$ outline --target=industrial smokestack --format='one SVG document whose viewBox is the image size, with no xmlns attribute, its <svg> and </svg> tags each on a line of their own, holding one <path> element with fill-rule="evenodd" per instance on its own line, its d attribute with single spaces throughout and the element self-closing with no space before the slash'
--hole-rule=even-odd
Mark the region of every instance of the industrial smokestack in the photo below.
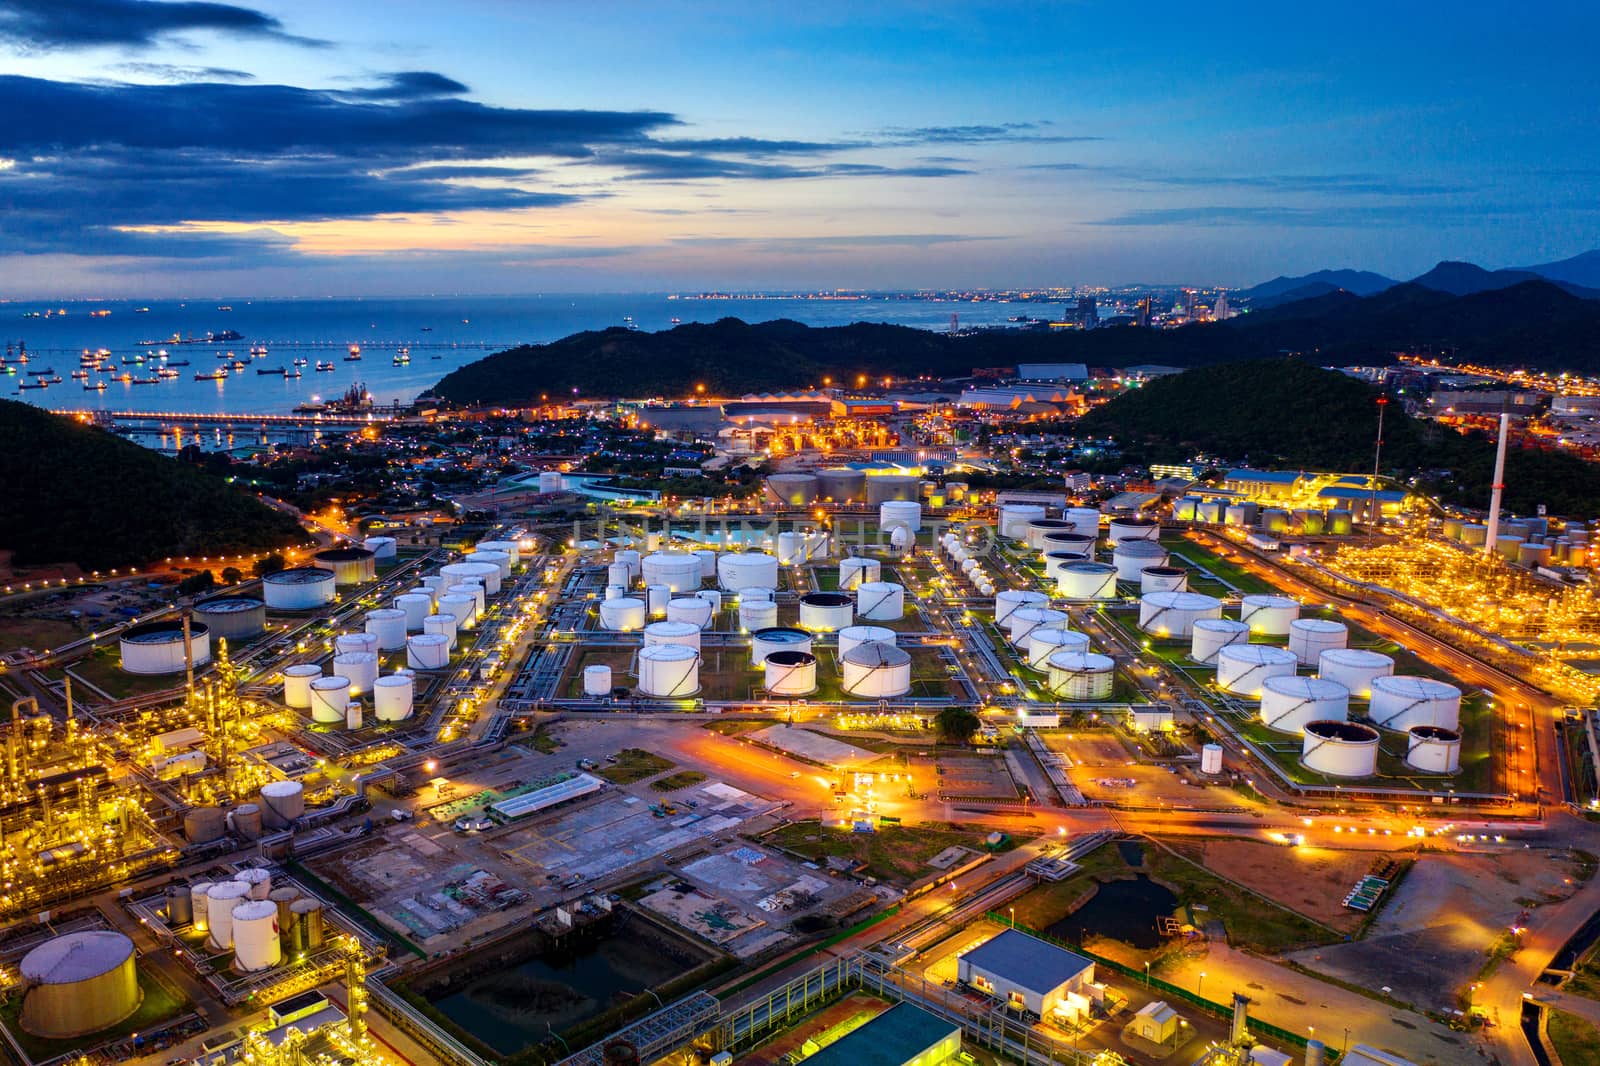
<svg viewBox="0 0 1600 1066">
<path fill-rule="evenodd" d="M 1500 418 L 1500 424 L 1492 486 L 1492 490 L 1485 545 L 1485 554 L 1491 556 L 1495 555 L 1504 483 L 1504 470 L 1509 424 L 1509 413 L 1502 411 Z"/>
<path fill-rule="evenodd" d="M 1232 998 L 1233 1011 L 1230 1034 L 1230 1044 L 1236 1047 L 1243 1047 L 1249 1042 L 1247 1009 L 1250 1002 L 1249 997 L 1235 991 Z"/>
<path fill-rule="evenodd" d="M 1325 1046 L 1321 1040 L 1312 1039 L 1307 1042 L 1304 1062 L 1304 1066 L 1324 1066 L 1325 1060 Z"/>
</svg>

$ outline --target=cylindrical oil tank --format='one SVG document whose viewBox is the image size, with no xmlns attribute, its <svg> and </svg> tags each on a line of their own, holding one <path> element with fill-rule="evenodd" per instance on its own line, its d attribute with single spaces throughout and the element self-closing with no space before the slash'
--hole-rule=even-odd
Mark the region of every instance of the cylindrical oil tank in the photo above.
<svg viewBox="0 0 1600 1066">
<path fill-rule="evenodd" d="M 364 710 L 363 705 L 360 701 L 353 699 L 346 705 L 345 727 L 352 731 L 361 729 L 364 724 Z"/>
<path fill-rule="evenodd" d="M 1262 684 L 1260 700 L 1260 720 L 1269 728 L 1283 732 L 1300 733 L 1309 721 L 1344 721 L 1348 716 L 1349 691 L 1337 683 L 1319 678 L 1290 675 L 1269 678 Z"/>
<path fill-rule="evenodd" d="M 372 688 L 375 719 L 380 723 L 400 721 L 410 717 L 413 710 L 415 687 L 414 677 L 409 674 L 392 674 L 378 678 Z"/>
<path fill-rule="evenodd" d="M 184 837 L 191 843 L 208 843 L 219 839 L 226 834 L 226 814 L 221 808 L 210 806 L 199 806 L 188 809 L 184 815 Z"/>
<path fill-rule="evenodd" d="M 888 529 L 898 526 L 903 526 L 915 533 L 920 531 L 922 526 L 922 509 L 920 503 L 912 501 L 892 500 L 880 503 L 879 512 L 880 529 Z"/>
<path fill-rule="evenodd" d="M 812 634 L 802 629 L 787 627 L 772 627 L 753 631 L 751 638 L 752 666 L 763 667 L 766 656 L 779 651 L 812 651 Z"/>
<path fill-rule="evenodd" d="M 1075 533 L 1072 523 L 1064 519 L 1036 518 L 1028 522 L 1026 541 L 1029 547 L 1036 550 L 1044 550 L 1046 536 L 1053 533 Z"/>
<path fill-rule="evenodd" d="M 623 597 L 602 602 L 599 606 L 599 620 L 601 628 L 613 632 L 629 632 L 641 629 L 646 625 L 646 611 L 644 601 L 633 597 Z"/>
<path fill-rule="evenodd" d="M 1063 520 L 1069 523 L 1071 531 L 1096 540 L 1099 536 L 1101 516 L 1100 512 L 1092 508 L 1077 507 L 1066 509 L 1063 513 Z"/>
<path fill-rule="evenodd" d="M 698 650 L 701 646 L 702 627 L 693 621 L 669 619 L 665 621 L 651 623 L 645 626 L 643 632 L 643 640 L 644 646 L 675 644 Z"/>
<path fill-rule="evenodd" d="M 158 675 L 184 672 L 190 655 L 194 666 L 201 666 L 210 661 L 210 641 L 208 627 L 196 621 L 190 621 L 187 653 L 183 626 L 180 621 L 157 621 L 134 626 L 124 630 L 120 638 L 121 666 L 125 672 L 138 675 Z"/>
<path fill-rule="evenodd" d="M 1346 777 L 1366 777 L 1376 773 L 1380 735 L 1376 730 L 1364 724 L 1347 721 L 1311 721 L 1304 726 L 1301 762 L 1306 769 L 1331 776 Z"/>
<path fill-rule="evenodd" d="M 699 560 L 700 568 L 700 576 L 702 581 L 715 579 L 716 573 L 716 565 L 717 551 L 710 549 L 696 549 L 691 553 Z"/>
<path fill-rule="evenodd" d="M 349 679 L 350 695 L 355 696 L 364 695 L 370 692 L 379 675 L 379 656 L 373 652 L 351 652 L 333 656 L 332 669 L 334 673 Z"/>
<path fill-rule="evenodd" d="M 1334 509 L 1327 512 L 1327 519 L 1326 532 L 1333 535 L 1349 535 L 1353 532 L 1354 526 L 1353 512 L 1346 509 Z"/>
<path fill-rule="evenodd" d="M 903 501 L 915 501 L 919 498 L 920 488 L 920 480 L 915 477 L 899 475 L 875 475 L 867 478 L 865 485 L 865 502 L 870 505 L 880 505 L 885 502 L 894 500 Z"/>
<path fill-rule="evenodd" d="M 1487 525 L 1478 523 L 1464 523 L 1461 530 L 1461 540 L 1464 545 L 1471 547 L 1481 547 L 1485 545 L 1487 537 Z"/>
<path fill-rule="evenodd" d="M 1296 529 L 1304 535 L 1320 535 L 1326 531 L 1326 516 L 1323 511 L 1312 509 L 1298 509 L 1293 512 L 1293 522 Z"/>
<path fill-rule="evenodd" d="M 449 664 L 450 642 L 446 636 L 436 633 L 426 633 L 409 637 L 407 644 L 407 666 L 414 670 L 438 670 L 447 668 Z"/>
<path fill-rule="evenodd" d="M 646 606 L 648 618 L 665 618 L 667 607 L 673 595 L 671 588 L 665 584 L 650 584 L 645 587 L 645 593 L 644 602 Z"/>
<path fill-rule="evenodd" d="M 1441 525 L 1441 534 L 1445 539 L 1458 541 L 1461 539 L 1464 522 L 1458 518 L 1445 518 Z"/>
<path fill-rule="evenodd" d="M 902 554 L 908 551 L 914 546 L 916 534 L 907 526 L 903 524 L 896 524 L 888 528 L 890 549 L 897 554 Z"/>
<path fill-rule="evenodd" d="M 444 636 L 447 641 L 447 649 L 453 650 L 456 643 L 458 630 L 454 613 L 443 613 L 429 616 L 423 622 L 423 634 Z M 408 650 L 410 639 L 408 636 Z"/>
<path fill-rule="evenodd" d="M 261 787 L 260 802 L 265 827 L 275 829 L 287 828 L 303 815 L 305 810 L 304 787 L 299 781 L 272 781 Z"/>
<path fill-rule="evenodd" d="M 1009 641 L 1019 648 L 1027 649 L 1030 636 L 1035 630 L 1064 626 L 1068 620 L 1067 612 L 1044 606 L 1026 606 L 1013 611 L 1008 618 L 1006 627 Z"/>
<path fill-rule="evenodd" d="M 793 651 L 780 651 L 768 655 L 764 663 L 764 686 L 770 696 L 789 697 L 808 696 L 817 689 L 817 661 L 815 655 L 807 652 Z"/>
<path fill-rule="evenodd" d="M 1251 527 L 1257 523 L 1258 505 L 1249 502 L 1227 505 L 1224 510 L 1224 521 L 1228 526 Z"/>
<path fill-rule="evenodd" d="M 350 547 L 325 549 L 314 554 L 313 561 L 315 566 L 333 572 L 336 585 L 354 585 L 373 580 L 376 575 L 375 555 L 364 548 Z"/>
<path fill-rule="evenodd" d="M 1353 698 L 1360 700 L 1371 700 L 1372 684 L 1375 679 L 1392 675 L 1395 668 L 1394 660 L 1387 655 L 1363 649 L 1335 648 L 1320 653 L 1317 663 L 1319 676 L 1337 682 L 1349 690 Z"/>
<path fill-rule="evenodd" d="M 801 596 L 799 602 L 799 627 L 814 632 L 834 632 L 852 625 L 854 618 L 854 604 L 849 594 L 836 592 L 814 592 Z"/>
<path fill-rule="evenodd" d="M 1046 534 L 1042 537 L 1041 550 L 1047 553 L 1065 553 L 1078 558 L 1093 558 L 1096 542 L 1094 536 L 1071 530 L 1064 530 Z"/>
<path fill-rule="evenodd" d="M 247 803 L 235 807 L 228 816 L 234 836 L 247 841 L 259 840 L 264 828 L 263 817 L 259 804 Z"/>
<path fill-rule="evenodd" d="M 297 664 L 285 668 L 283 675 L 283 702 L 287 707 L 295 709 L 306 709 L 310 707 L 311 701 L 310 687 L 313 680 L 322 676 L 322 668 L 315 664 Z"/>
<path fill-rule="evenodd" d="M 804 560 L 803 545 L 800 533 L 792 530 L 786 530 L 778 533 L 776 552 L 777 558 L 781 566 L 792 566 L 801 564 Z"/>
<path fill-rule="evenodd" d="M 642 557 L 639 551 L 632 549 L 620 549 L 615 552 L 613 557 L 614 561 L 625 565 L 629 568 L 630 579 L 629 583 L 640 579 L 642 571 L 641 561 Z"/>
<path fill-rule="evenodd" d="M 196 604 L 193 610 L 193 619 L 206 627 L 213 638 L 226 640 L 236 643 L 252 639 L 264 632 L 266 625 L 266 605 L 262 600 L 251 597 L 224 597 Z"/>
<path fill-rule="evenodd" d="M 1146 567 L 1140 571 L 1139 581 L 1141 596 L 1156 592 L 1180 592 L 1188 590 L 1188 572 L 1184 567 L 1162 565 Z"/>
<path fill-rule="evenodd" d="M 1227 645 L 1249 643 L 1249 628 L 1243 623 L 1229 619 L 1201 619 L 1194 622 L 1192 629 L 1191 658 L 1200 663 L 1210 665 L 1215 663 L 1218 652 Z"/>
<path fill-rule="evenodd" d="M 374 653 L 378 651 L 378 640 L 376 635 L 364 632 L 342 634 L 336 637 L 334 644 L 335 652 L 339 654 L 364 651 Z"/>
<path fill-rule="evenodd" d="M 441 596 L 437 602 L 440 614 L 449 614 L 455 618 L 458 633 L 472 628 L 475 618 L 477 606 L 474 596 L 466 593 L 451 592 Z"/>
<path fill-rule="evenodd" d="M 868 621 L 891 621 L 900 619 L 905 615 L 904 588 L 896 582 L 862 582 L 856 589 L 856 617 Z"/>
<path fill-rule="evenodd" d="M 367 612 L 364 622 L 366 632 L 376 637 L 380 651 L 394 651 L 403 649 L 405 645 L 407 622 L 406 612 L 402 609 L 394 608 L 380 608 Z"/>
<path fill-rule="evenodd" d="M 1291 523 L 1291 515 L 1288 510 L 1279 508 L 1269 508 L 1262 511 L 1258 519 L 1259 528 L 1264 532 L 1275 534 L 1285 534 L 1290 531 Z"/>
<path fill-rule="evenodd" d="M 322 949 L 324 938 L 323 906 L 319 900 L 303 898 L 293 902 L 290 907 L 298 933 L 296 940 L 302 951 L 310 953 Z"/>
<path fill-rule="evenodd" d="M 1199 498 L 1194 496 L 1187 496 L 1173 501 L 1173 517 L 1176 521 L 1185 522 L 1192 522 L 1198 519 Z"/>
<path fill-rule="evenodd" d="M 1025 590 L 1008 590 L 999 591 L 995 596 L 994 619 L 997 626 L 1005 627 L 1011 613 L 1022 606 L 1043 606 L 1048 604 L 1049 598 L 1042 593 Z"/>
<path fill-rule="evenodd" d="M 511 557 L 508 553 L 497 551 L 488 551 L 481 549 L 470 553 L 465 558 L 465 562 L 469 564 L 483 564 L 495 566 L 502 582 L 510 577 L 512 569 L 512 562 Z"/>
<path fill-rule="evenodd" d="M 621 598 L 627 595 L 627 586 L 623 584 L 609 584 L 605 587 L 603 599 L 608 600 Z"/>
<path fill-rule="evenodd" d="M 501 592 L 503 584 L 500 568 L 496 563 L 473 561 L 465 561 L 446 568 L 457 572 L 450 575 L 454 583 L 470 584 L 475 581 L 482 584 L 487 595 L 493 596 Z"/>
<path fill-rule="evenodd" d="M 1532 544 L 1524 542 L 1518 549 L 1516 560 L 1519 565 L 1532 568 L 1545 565 L 1550 561 L 1551 549 L 1550 545 L 1542 543 Z"/>
<path fill-rule="evenodd" d="M 403 612 L 406 632 L 422 632 L 424 619 L 432 613 L 434 600 L 430 593 L 414 591 L 400 594 L 394 598 L 394 606 Z"/>
<path fill-rule="evenodd" d="M 211 882 L 202 881 L 193 883 L 189 886 L 190 906 L 194 933 L 206 933 L 209 927 L 207 918 L 208 914 L 207 906 L 209 889 L 213 886 Z M 217 824 L 221 825 L 220 816 Z"/>
<path fill-rule="evenodd" d="M 777 604 L 770 600 L 752 600 L 741 598 L 738 610 L 739 626 L 742 631 L 749 632 L 777 626 L 778 617 Z"/>
<path fill-rule="evenodd" d="M 1497 537 L 1495 550 L 1497 554 L 1508 561 L 1516 561 L 1521 547 L 1524 542 L 1524 538 L 1512 535 L 1501 535 Z"/>
<path fill-rule="evenodd" d="M 1201 753 L 1201 773 L 1211 776 L 1219 775 L 1223 769 L 1223 748 L 1217 744 L 1207 744 L 1202 746 Z"/>
<path fill-rule="evenodd" d="M 541 471 L 538 475 L 538 492 L 543 494 L 564 492 L 565 479 L 560 471 Z"/>
<path fill-rule="evenodd" d="M 171 884 L 164 889 L 164 910 L 168 926 L 173 929 L 193 924 L 193 909 L 191 895 L 189 886 L 181 884 Z"/>
<path fill-rule="evenodd" d="M 840 561 L 838 587 L 842 590 L 850 590 L 865 582 L 875 582 L 881 580 L 881 563 L 875 559 L 859 557 L 848 557 Z"/>
<path fill-rule="evenodd" d="M 91 930 L 58 935 L 27 952 L 18 968 L 26 990 L 19 1019 L 21 1028 L 34 1036 L 52 1039 L 68 1039 L 105 1030 L 131 1016 L 140 1004 L 134 946 L 128 936 L 109 930 Z"/>
<path fill-rule="evenodd" d="M 1107 543 L 1114 548 L 1126 541 L 1135 540 L 1143 540 L 1158 541 L 1160 534 L 1160 524 L 1156 519 L 1137 517 L 1116 517 L 1108 521 Z"/>
<path fill-rule="evenodd" d="M 272 879 L 270 871 L 257 867 L 248 867 L 237 872 L 233 879 L 249 886 L 250 890 L 248 898 L 254 900 L 264 900 L 269 897 L 272 886 Z"/>
<path fill-rule="evenodd" d="M 1046 517 L 1046 510 L 1043 506 L 1027 504 L 1005 504 L 998 509 L 998 531 L 1001 536 L 1018 541 L 1027 541 L 1030 522 Z"/>
<path fill-rule="evenodd" d="M 267 899 L 253 899 L 235 907 L 232 915 L 234 951 L 234 969 L 240 972 L 255 972 L 271 968 L 281 963 L 281 948 L 278 923 L 278 908 L 275 902 Z"/>
<path fill-rule="evenodd" d="M 665 585 L 674 593 L 688 592 L 699 588 L 701 584 L 701 560 L 691 553 L 677 552 L 656 552 L 642 557 L 641 564 L 643 580 L 646 585 Z"/>
<path fill-rule="evenodd" d="M 449 578 L 441 574 L 426 575 L 420 579 L 420 589 L 427 591 L 436 603 L 438 597 L 443 591 L 447 584 L 452 583 Z"/>
<path fill-rule="evenodd" d="M 249 887 L 242 882 L 226 881 L 212 885 L 208 891 L 207 913 L 209 929 L 208 944 L 216 950 L 226 950 L 232 947 L 232 913 L 237 906 L 248 898 Z"/>
<path fill-rule="evenodd" d="M 311 683 L 311 712 L 313 721 L 326 724 L 342 724 L 345 720 L 347 705 L 351 697 L 349 678 L 341 675 L 332 675 L 314 679 Z M 412 642 L 424 639 L 416 636 Z"/>
<path fill-rule="evenodd" d="M 700 656 L 698 650 L 680 645 L 656 645 L 642 648 L 637 655 L 640 693 L 659 698 L 682 698 L 692 696 L 700 690 L 699 671 Z"/>
<path fill-rule="evenodd" d="M 1295 675 L 1297 668 L 1297 658 L 1286 649 L 1273 646 L 1240 643 L 1223 646 L 1216 656 L 1218 686 L 1234 694 L 1253 699 L 1259 698 L 1265 680 L 1270 677 Z"/>
<path fill-rule="evenodd" d="M 519 565 L 523 554 L 521 546 L 517 540 L 487 540 L 478 542 L 475 546 L 476 551 L 483 552 L 490 551 L 503 552 L 508 556 L 513 566 Z"/>
<path fill-rule="evenodd" d="M 843 656 L 861 644 L 876 642 L 896 644 L 896 632 L 886 627 L 867 625 L 852 625 L 839 629 L 838 634 L 838 656 Z"/>
<path fill-rule="evenodd" d="M 1288 647 L 1297 657 L 1302 666 L 1315 666 L 1319 663 L 1322 652 L 1345 647 L 1348 641 L 1348 628 L 1342 623 L 1328 619 L 1314 618 L 1296 618 L 1289 626 Z"/>
<path fill-rule="evenodd" d="M 1248 594 L 1241 597 L 1240 620 L 1250 627 L 1251 633 L 1261 635 L 1288 636 L 1292 622 L 1299 617 L 1300 606 L 1298 602 L 1286 596 L 1263 594 Z"/>
<path fill-rule="evenodd" d="M 821 469 L 817 474 L 817 492 L 820 499 L 837 503 L 858 503 L 864 501 L 866 476 L 862 471 L 842 467 Z"/>
<path fill-rule="evenodd" d="M 766 480 L 767 489 L 778 503 L 791 507 L 808 507 L 817 499 L 818 489 L 818 480 L 816 476 L 808 473 L 777 473 L 769 476 Z"/>
<path fill-rule="evenodd" d="M 631 584 L 631 573 L 626 563 L 614 562 L 607 565 L 607 584 L 621 586 L 625 588 Z"/>
<path fill-rule="evenodd" d="M 262 577 L 263 598 L 268 609 L 290 611 L 312 610 L 332 602 L 336 593 L 336 582 L 332 571 L 311 567 L 303 567 L 282 570 Z"/>
<path fill-rule="evenodd" d="M 1141 598 L 1139 628 L 1143 631 L 1159 638 L 1193 638 L 1195 623 L 1203 619 L 1221 619 L 1223 607 L 1222 601 L 1214 597 L 1192 592 L 1170 591 L 1149 593 Z"/>
<path fill-rule="evenodd" d="M 610 696 L 613 687 L 612 672 L 609 666 L 602 664 L 593 664 L 585 667 L 582 676 L 583 694 L 587 697 L 596 698 Z"/>
<path fill-rule="evenodd" d="M 1454 774 L 1460 769 L 1461 735 L 1457 730 L 1437 726 L 1419 725 L 1408 729 L 1408 750 L 1406 762 L 1414 768 L 1426 773 Z"/>
<path fill-rule="evenodd" d="M 1068 650 L 1052 652 L 1046 659 L 1047 687 L 1057 699 L 1074 702 L 1107 700 L 1111 697 L 1114 688 L 1115 662 L 1109 657 L 1098 653 Z"/>
<path fill-rule="evenodd" d="M 1225 505 L 1223 501 L 1215 499 L 1203 500 L 1197 505 L 1195 515 L 1197 521 L 1210 524 L 1222 524 L 1224 517 Z"/>
<path fill-rule="evenodd" d="M 1396 675 L 1373 678 L 1368 716 L 1377 727 L 1395 731 L 1405 731 L 1420 724 L 1454 730 L 1459 728 L 1461 691 L 1454 685 L 1424 677 Z"/>
<path fill-rule="evenodd" d="M 487 605 L 487 595 L 484 586 L 478 581 L 474 580 L 469 582 L 465 581 L 448 586 L 445 592 L 445 596 L 465 596 L 471 598 L 473 605 L 471 618 L 475 621 L 484 615 Z"/>
<path fill-rule="evenodd" d="M 1042 560 L 1047 578 L 1059 582 L 1060 571 L 1065 567 L 1073 563 L 1084 561 L 1084 556 L 1065 551 L 1048 551 L 1043 554 Z"/>
<path fill-rule="evenodd" d="M 1112 560 L 1119 581 L 1139 582 L 1143 568 L 1164 565 L 1168 560 L 1168 552 L 1157 542 L 1152 540 L 1125 539 L 1113 551 Z"/>
<path fill-rule="evenodd" d="M 853 695 L 870 699 L 884 699 L 902 696 L 909 692 L 911 681 L 911 658 L 907 652 L 893 645 L 876 642 L 869 642 L 858 645 L 840 659 L 843 689 Z"/>
<path fill-rule="evenodd" d="M 1057 591 L 1062 598 L 1074 601 L 1103 601 L 1116 599 L 1117 568 L 1110 564 L 1085 560 L 1063 566 L 1058 570 Z"/>
<path fill-rule="evenodd" d="M 398 542 L 395 538 L 384 536 L 370 536 L 363 539 L 362 547 L 366 550 L 372 552 L 375 562 L 384 562 L 394 560 L 397 555 Z"/>
<path fill-rule="evenodd" d="M 700 629 L 708 628 L 712 622 L 713 611 L 710 603 L 698 597 L 674 597 L 668 604 L 665 619 L 669 622 L 682 622 L 691 624 Z"/>
<path fill-rule="evenodd" d="M 778 585 L 778 563 L 775 556 L 761 552 L 724 553 L 717 559 L 717 571 L 720 587 L 726 591 L 735 591 L 748 587 L 756 587 L 776 589 Z"/>
<path fill-rule="evenodd" d="M 1028 636 L 1025 646 L 1027 664 L 1034 669 L 1045 670 L 1049 655 L 1060 650 L 1086 652 L 1091 649 L 1088 635 L 1057 625 L 1034 629 Z"/>
</svg>

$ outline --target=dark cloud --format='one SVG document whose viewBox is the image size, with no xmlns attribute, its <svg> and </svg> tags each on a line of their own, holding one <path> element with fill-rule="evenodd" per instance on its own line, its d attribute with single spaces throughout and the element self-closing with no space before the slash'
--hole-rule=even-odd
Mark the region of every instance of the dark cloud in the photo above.
<svg viewBox="0 0 1600 1066">
<path fill-rule="evenodd" d="M 893 127 L 883 130 L 881 136 L 884 143 L 899 145 L 1010 143 L 1075 143 L 1100 141 L 1105 138 L 1095 136 L 1058 134 L 1051 131 L 1052 124 L 1047 122 L 1015 122 L 999 124 L 915 127 Z"/>
<path fill-rule="evenodd" d="M 1137 209 L 1116 216 L 1090 221 L 1090 225 L 1139 227 L 1150 226 L 1251 226 L 1331 229 L 1388 227 L 1402 225 L 1444 225 L 1477 221 L 1496 216 L 1513 216 L 1525 213 L 1525 208 L 1486 204 L 1463 205 L 1406 203 L 1402 204 L 1357 204 L 1309 207 L 1268 205 L 1252 206 L 1228 205 Z"/>
<path fill-rule="evenodd" d="M 18 49 L 42 51 L 79 49 L 103 46 L 141 47 L 153 45 L 163 38 L 191 31 L 209 31 L 232 35 L 270 38 L 305 46 L 320 46 L 327 43 L 287 34 L 279 20 L 255 9 L 215 2 L 158 2 L 154 0 L 0 0 L 0 39 Z"/>
<path fill-rule="evenodd" d="M 427 71 L 404 71 L 387 74 L 379 86 L 340 91 L 338 95 L 349 98 L 379 101 L 399 101 L 458 96 L 469 92 L 469 86 L 439 73 Z"/>
<path fill-rule="evenodd" d="M 836 142 L 821 142 L 794 140 L 772 140 L 750 137 L 732 137 L 703 139 L 677 139 L 658 141 L 655 146 L 662 150 L 698 153 L 729 154 L 759 157 L 789 154 L 821 154 L 870 147 L 870 142 L 858 141 Z"/>
<path fill-rule="evenodd" d="M 830 235 L 787 237 L 692 237 L 676 239 L 672 244 L 700 247 L 746 247 L 772 252 L 794 254 L 814 254 L 828 252 L 841 252 L 868 247 L 905 247 L 926 248 L 941 245 L 1005 239 L 996 237 L 955 234 L 865 234 L 861 235 Z"/>
<path fill-rule="evenodd" d="M 230 82 L 245 82 L 255 80 L 255 75 L 246 71 L 208 66 L 189 66 L 150 62 L 123 62 L 109 68 L 124 74 L 172 83 L 225 81 Z"/>
<path fill-rule="evenodd" d="M 629 180 L 677 181 L 732 179 L 765 181 L 844 177 L 892 176 L 928 178 L 971 174 L 970 170 L 945 166 L 914 166 L 900 167 L 871 164 L 843 163 L 793 164 L 755 162 L 722 158 L 710 155 L 693 155 L 637 150 L 599 153 L 585 162 L 618 168 Z"/>
</svg>

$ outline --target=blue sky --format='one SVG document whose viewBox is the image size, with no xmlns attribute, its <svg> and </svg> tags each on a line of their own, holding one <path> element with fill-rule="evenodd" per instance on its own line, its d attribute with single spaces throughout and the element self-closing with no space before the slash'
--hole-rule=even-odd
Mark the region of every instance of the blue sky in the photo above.
<svg viewBox="0 0 1600 1066">
<path fill-rule="evenodd" d="M 1600 245 L 1600 124 L 1592 50 L 1600 13 L 1583 4 L 1353 3 L 1306 12 L 1276 4 L 917 4 L 527 3 L 513 0 L 166 3 L 155 0 L 0 0 L 0 295 L 319 294 L 1114 284 L 1137 281 L 1240 285 L 1326 266 L 1355 266 L 1407 278 L 1448 257 L 1507 267 L 1561 258 Z"/>
</svg>

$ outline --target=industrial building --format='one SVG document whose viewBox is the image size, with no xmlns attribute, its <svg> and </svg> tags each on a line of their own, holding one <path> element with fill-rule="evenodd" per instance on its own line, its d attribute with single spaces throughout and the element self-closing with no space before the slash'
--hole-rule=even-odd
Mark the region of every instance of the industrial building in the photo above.
<svg viewBox="0 0 1600 1066">
<path fill-rule="evenodd" d="M 958 980 L 1003 1001 L 1010 1008 L 1042 1017 L 1057 1017 L 1071 1022 L 1088 1014 L 1094 1004 L 1104 1001 L 1104 987 L 1095 983 L 1095 962 L 1022 931 L 1009 928 L 963 955 L 958 964 Z"/>
<path fill-rule="evenodd" d="M 810 1066 L 939 1066 L 952 1060 L 961 1050 L 961 1032 L 959 1027 L 907 1002 L 901 1002 L 834 1043 L 823 1048 L 805 1060 Z"/>
</svg>

